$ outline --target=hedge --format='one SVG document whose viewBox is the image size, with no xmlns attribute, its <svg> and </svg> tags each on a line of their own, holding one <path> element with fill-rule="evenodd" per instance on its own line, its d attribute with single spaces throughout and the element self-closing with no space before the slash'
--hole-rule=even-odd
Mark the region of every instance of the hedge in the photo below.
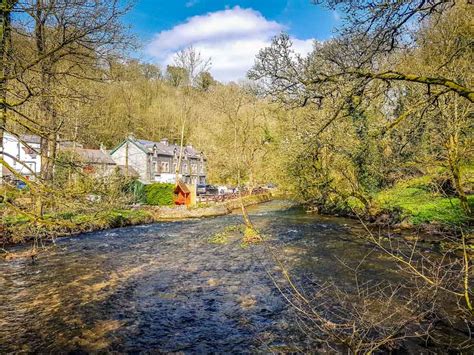
<svg viewBox="0 0 474 355">
<path fill-rule="evenodd" d="M 172 205 L 174 202 L 174 191 L 175 185 L 167 183 L 153 183 L 155 184 L 145 185 L 145 200 L 146 204 L 151 205 L 161 205 L 159 206 L 168 205 Z"/>
</svg>

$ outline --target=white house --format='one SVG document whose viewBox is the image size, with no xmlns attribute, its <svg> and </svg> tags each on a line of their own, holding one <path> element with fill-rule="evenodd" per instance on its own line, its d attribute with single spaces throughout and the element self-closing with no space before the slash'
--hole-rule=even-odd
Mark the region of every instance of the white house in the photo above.
<svg viewBox="0 0 474 355">
<path fill-rule="evenodd" d="M 14 170 L 29 179 L 33 180 L 41 173 L 41 158 L 40 154 L 41 144 L 41 140 L 39 136 L 29 135 L 13 135 L 4 131 L 3 140 L 3 158 L 7 164 L 11 166 Z M 2 165 L 2 168 L 0 172 L 0 181 L 5 178 L 14 178 L 13 173 Z"/>
</svg>

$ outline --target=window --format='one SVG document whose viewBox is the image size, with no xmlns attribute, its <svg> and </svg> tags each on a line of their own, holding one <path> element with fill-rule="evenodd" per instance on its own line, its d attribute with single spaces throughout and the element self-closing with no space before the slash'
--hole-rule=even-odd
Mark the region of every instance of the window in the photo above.
<svg viewBox="0 0 474 355">
<path fill-rule="evenodd" d="M 191 172 L 193 173 L 197 173 L 197 163 L 191 163 Z"/>
<path fill-rule="evenodd" d="M 25 153 L 25 154 L 29 155 L 34 159 L 36 157 L 36 153 L 34 149 L 30 147 L 25 146 L 24 145 L 23 150 Z"/>
<path fill-rule="evenodd" d="M 161 164 L 161 172 L 168 173 L 169 171 L 169 162 L 166 162 L 162 161 Z"/>
</svg>

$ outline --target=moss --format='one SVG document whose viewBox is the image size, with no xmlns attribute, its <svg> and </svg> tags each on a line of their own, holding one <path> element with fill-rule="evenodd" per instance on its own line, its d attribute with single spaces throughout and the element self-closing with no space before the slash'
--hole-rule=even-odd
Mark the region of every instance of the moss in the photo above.
<svg viewBox="0 0 474 355">
<path fill-rule="evenodd" d="M 402 217 L 406 217 L 414 224 L 434 222 L 451 225 L 469 222 L 469 218 L 462 209 L 458 198 L 448 198 L 435 193 L 431 192 L 429 186 L 430 178 L 425 176 L 424 177 L 413 179 L 399 183 L 395 187 L 383 191 L 377 194 L 374 200 L 382 209 L 393 210 L 400 209 L 403 213 Z M 474 206 L 474 196 L 470 196 L 469 201 L 470 205 Z"/>
<path fill-rule="evenodd" d="M 60 213 L 45 215 L 42 220 L 35 221 L 28 216 L 20 213 L 15 214 L 9 211 L 10 215 L 3 214 L 0 223 L 0 243 L 19 243 L 31 240 L 33 236 L 48 239 L 78 233 L 124 226 L 151 223 L 162 219 L 162 215 L 157 214 L 151 209 L 130 209 L 112 208 L 108 206 L 99 211 L 64 211 Z M 223 232 L 227 236 L 219 236 L 215 238 L 214 242 L 224 242 L 227 237 L 232 233 L 238 232 L 244 234 L 244 225 L 231 225 L 224 228 Z M 258 196 L 250 196 L 251 199 L 244 199 L 245 204 L 269 200 L 269 196 L 264 197 Z M 211 210 L 209 214 L 203 213 L 198 213 L 194 215 L 185 217 L 191 217 L 214 216 L 219 214 Z M 223 214 L 229 213 L 227 204 L 222 204 Z"/>
<path fill-rule="evenodd" d="M 81 214 L 70 212 L 53 215 L 45 215 L 41 221 L 33 222 L 28 216 L 20 215 L 4 216 L 0 225 L 0 231 L 3 227 L 3 235 L 0 236 L 0 242 L 13 243 L 22 242 L 34 236 L 55 237 L 88 231 L 142 224 L 153 222 L 154 220 L 152 216 L 149 212 L 142 210 L 132 210 L 110 209 L 95 213 L 89 213 Z"/>
<path fill-rule="evenodd" d="M 224 232 L 220 232 L 213 235 L 213 236 L 208 239 L 209 243 L 214 244 L 226 244 L 228 241 L 229 234 Z"/>
<path fill-rule="evenodd" d="M 109 227 L 115 228 L 116 227 L 120 227 L 142 223 L 146 223 L 152 220 L 152 218 L 150 214 L 144 211 L 140 210 L 111 210 L 113 211 L 108 211 L 100 217 L 106 220 Z"/>
<path fill-rule="evenodd" d="M 346 201 L 347 206 L 351 209 L 349 210 L 353 210 L 360 214 L 363 213 L 365 209 L 365 205 L 358 199 L 354 197 L 349 197 Z"/>
<path fill-rule="evenodd" d="M 263 239 L 261 235 L 256 229 L 252 227 L 246 226 L 244 232 L 243 245 L 244 247 L 249 245 L 252 244 L 261 242 Z"/>
<path fill-rule="evenodd" d="M 246 229 L 244 225 L 229 225 L 231 226 L 226 226 L 222 231 L 217 233 L 210 237 L 208 241 L 213 244 L 226 244 L 231 234 L 237 232 L 244 233 L 242 232 Z"/>
<path fill-rule="evenodd" d="M 29 217 L 25 215 L 12 215 L 10 216 L 4 216 L 2 219 L 2 223 L 7 226 L 11 226 L 25 224 L 31 221 L 30 217 Z"/>
</svg>

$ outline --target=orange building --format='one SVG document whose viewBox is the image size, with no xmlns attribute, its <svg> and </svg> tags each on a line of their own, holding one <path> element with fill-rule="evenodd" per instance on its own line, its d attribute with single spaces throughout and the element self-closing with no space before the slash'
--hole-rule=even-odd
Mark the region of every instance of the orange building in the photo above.
<svg viewBox="0 0 474 355">
<path fill-rule="evenodd" d="M 181 181 L 183 180 L 179 180 L 174 190 L 175 198 L 175 204 L 178 205 L 184 205 L 189 206 L 191 203 L 191 192 L 184 182 Z"/>
</svg>

